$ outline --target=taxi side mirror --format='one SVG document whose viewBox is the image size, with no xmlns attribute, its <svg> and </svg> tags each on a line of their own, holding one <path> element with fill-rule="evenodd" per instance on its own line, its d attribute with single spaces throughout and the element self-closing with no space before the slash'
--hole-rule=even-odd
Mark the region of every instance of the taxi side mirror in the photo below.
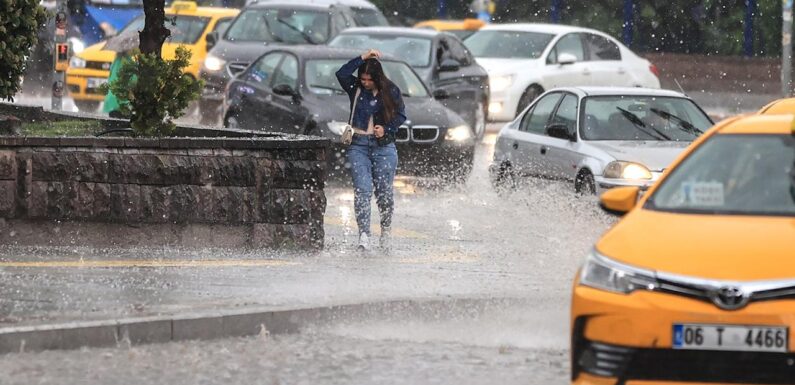
<svg viewBox="0 0 795 385">
<path fill-rule="evenodd" d="M 634 208 L 637 203 L 639 188 L 636 186 L 626 186 L 613 188 L 603 193 L 600 198 L 600 207 L 606 212 L 613 215 L 622 216 Z"/>
</svg>

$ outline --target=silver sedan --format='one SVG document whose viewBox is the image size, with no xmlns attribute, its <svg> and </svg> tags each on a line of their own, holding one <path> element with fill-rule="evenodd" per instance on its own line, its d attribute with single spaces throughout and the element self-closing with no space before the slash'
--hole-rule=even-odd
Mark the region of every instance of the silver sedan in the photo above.
<svg viewBox="0 0 795 385">
<path fill-rule="evenodd" d="M 539 97 L 514 120 L 503 127 L 498 135 L 493 162 L 490 167 L 492 182 L 497 186 L 502 186 L 520 176 L 529 176 L 572 181 L 576 192 L 596 194 L 613 187 L 631 185 L 646 189 L 657 180 L 668 165 L 695 139 L 713 125 L 712 121 L 694 101 L 680 93 L 667 90 L 637 88 L 571 87 L 550 90 Z"/>
</svg>

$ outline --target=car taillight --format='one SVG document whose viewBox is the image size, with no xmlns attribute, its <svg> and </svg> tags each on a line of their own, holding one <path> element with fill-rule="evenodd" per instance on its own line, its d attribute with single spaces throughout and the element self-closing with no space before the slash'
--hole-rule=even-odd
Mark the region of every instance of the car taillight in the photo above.
<svg viewBox="0 0 795 385">
<path fill-rule="evenodd" d="M 659 78 L 660 76 L 659 70 L 656 65 L 652 64 L 650 64 L 649 67 L 650 71 L 657 77 Z"/>
</svg>

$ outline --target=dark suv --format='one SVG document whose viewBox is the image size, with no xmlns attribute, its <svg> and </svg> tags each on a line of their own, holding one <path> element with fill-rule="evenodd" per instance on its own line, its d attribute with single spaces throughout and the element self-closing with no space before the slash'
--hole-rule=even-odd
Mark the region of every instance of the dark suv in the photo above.
<svg viewBox="0 0 795 385">
<path fill-rule="evenodd" d="M 284 0 L 254 2 L 244 8 L 221 37 L 216 34 L 209 34 L 207 40 L 209 51 L 200 70 L 200 77 L 205 83 L 199 104 L 202 124 L 217 124 L 221 116 L 221 106 L 226 85 L 233 76 L 242 71 L 255 59 L 263 53 L 268 45 L 323 44 L 346 28 L 354 26 L 377 26 L 388 25 L 384 15 L 370 2 L 363 0 L 316 0 L 305 3 L 297 3 Z"/>
</svg>

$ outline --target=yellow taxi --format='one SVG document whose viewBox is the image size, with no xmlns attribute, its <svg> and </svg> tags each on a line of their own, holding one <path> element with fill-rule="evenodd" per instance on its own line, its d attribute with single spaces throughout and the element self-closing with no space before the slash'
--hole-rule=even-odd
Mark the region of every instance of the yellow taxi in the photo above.
<svg viewBox="0 0 795 385">
<path fill-rule="evenodd" d="M 660 180 L 641 198 L 637 187 L 622 187 L 609 190 L 600 197 L 603 209 L 625 216 L 597 242 L 574 281 L 571 309 L 571 384 L 646 384 L 699 383 L 795 384 L 795 339 L 789 332 L 795 330 L 795 134 L 792 115 L 753 115 L 731 118 L 717 124 L 695 142 L 673 163 Z"/>
<path fill-rule="evenodd" d="M 164 11 L 167 17 L 166 27 L 171 30 L 171 36 L 163 43 L 162 54 L 163 59 L 174 59 L 177 46 L 184 45 L 192 52 L 190 63 L 185 72 L 198 79 L 198 73 L 207 51 L 205 38 L 208 33 L 225 28 L 240 11 L 236 9 L 213 7 L 198 7 L 195 2 L 185 1 L 176 1 Z M 79 110 L 94 111 L 105 98 L 98 88 L 107 81 L 111 64 L 115 58 L 116 52 L 104 49 L 104 41 L 86 48 L 80 53 L 72 57 L 66 72 L 66 80 L 68 91 Z M 128 24 L 119 34 L 129 29 L 141 30 L 144 26 L 144 16 L 142 15 Z"/>
<path fill-rule="evenodd" d="M 758 114 L 795 114 L 795 98 L 783 98 L 774 101 L 768 104 L 759 110 Z"/>
<path fill-rule="evenodd" d="M 439 19 L 423 21 L 414 25 L 415 28 L 422 28 L 433 29 L 439 31 L 443 31 L 451 33 L 457 36 L 462 40 L 481 28 L 487 24 L 483 20 L 468 18 L 470 19 L 458 20 L 439 20 Z"/>
</svg>

